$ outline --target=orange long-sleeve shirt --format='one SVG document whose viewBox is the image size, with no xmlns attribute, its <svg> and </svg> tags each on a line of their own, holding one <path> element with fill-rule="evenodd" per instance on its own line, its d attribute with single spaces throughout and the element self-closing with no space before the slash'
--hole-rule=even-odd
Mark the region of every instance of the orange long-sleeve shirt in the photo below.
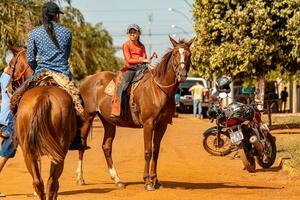
<svg viewBox="0 0 300 200">
<path fill-rule="evenodd" d="M 143 62 L 138 59 L 141 57 L 145 59 L 147 58 L 146 52 L 144 46 L 138 45 L 140 44 L 135 44 L 131 41 L 126 41 L 128 42 L 124 43 L 122 48 L 125 61 L 125 66 L 120 70 L 123 71 L 127 71 L 130 67 L 131 65 L 140 64 Z"/>
</svg>

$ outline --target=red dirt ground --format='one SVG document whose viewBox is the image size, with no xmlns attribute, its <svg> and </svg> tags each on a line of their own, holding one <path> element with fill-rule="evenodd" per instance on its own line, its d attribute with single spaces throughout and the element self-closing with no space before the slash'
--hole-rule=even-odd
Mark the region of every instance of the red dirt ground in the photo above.
<svg viewBox="0 0 300 200">
<path fill-rule="evenodd" d="M 213 125 L 206 120 L 195 119 L 190 115 L 182 115 L 173 121 L 173 125 L 169 126 L 162 142 L 158 170 L 158 177 L 165 188 L 151 192 L 145 191 L 142 179 L 144 162 L 143 149 L 143 137 L 141 129 L 118 128 L 114 144 L 113 155 L 115 166 L 121 179 L 127 184 L 126 189 L 117 189 L 110 179 L 101 147 L 103 132 L 100 122 L 95 122 L 92 136 L 89 140 L 89 144 L 92 148 L 85 153 L 84 167 L 85 171 L 84 175 L 87 185 L 79 186 L 75 184 L 77 160 L 77 152 L 69 152 L 65 162 L 65 168 L 60 180 L 59 200 L 87 200 L 91 199 L 128 200 L 184 199 L 251 199 L 300 199 L 300 181 L 295 178 L 289 178 L 286 172 L 280 170 L 276 162 L 273 168 L 266 170 L 259 168 L 255 174 L 250 174 L 243 169 L 241 159 L 232 159 L 233 153 L 226 157 L 214 157 L 205 152 L 202 146 L 202 132 L 207 128 Z M 0 191 L 7 195 L 6 199 L 37 199 L 32 196 L 32 180 L 25 167 L 21 150 L 20 148 L 15 159 L 10 160 L 0 175 Z M 44 157 L 42 170 L 45 183 L 47 181 L 49 166 L 48 160 Z"/>
</svg>

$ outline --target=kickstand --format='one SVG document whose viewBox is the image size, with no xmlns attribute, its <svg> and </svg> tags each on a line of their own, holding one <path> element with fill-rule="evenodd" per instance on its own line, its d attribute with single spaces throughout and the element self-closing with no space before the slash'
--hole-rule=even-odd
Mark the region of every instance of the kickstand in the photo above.
<svg viewBox="0 0 300 200">
<path fill-rule="evenodd" d="M 231 159 L 232 160 L 238 158 L 240 158 L 240 156 L 237 150 L 236 153 L 234 155 Z"/>
</svg>

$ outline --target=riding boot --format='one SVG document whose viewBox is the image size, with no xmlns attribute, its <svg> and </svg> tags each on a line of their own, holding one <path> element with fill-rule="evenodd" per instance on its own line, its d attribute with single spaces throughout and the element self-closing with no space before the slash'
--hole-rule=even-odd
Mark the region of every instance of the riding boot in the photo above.
<svg viewBox="0 0 300 200">
<path fill-rule="evenodd" d="M 0 130 L 0 137 L 4 139 L 8 139 L 9 138 L 9 134 L 2 129 L 5 129 L 5 126 L 1 125 Z"/>
<path fill-rule="evenodd" d="M 114 91 L 112 103 L 112 110 L 111 115 L 114 117 L 119 117 L 121 113 L 121 101 L 122 91 L 122 87 L 123 83 L 122 82 L 122 77 L 121 75 L 117 75 L 119 76 L 117 77 Z"/>
<path fill-rule="evenodd" d="M 82 143 L 81 130 L 82 125 L 82 121 L 79 116 L 76 116 L 77 124 L 77 129 L 75 137 L 69 147 L 69 150 L 85 150 L 91 148 L 87 146 Z"/>
</svg>

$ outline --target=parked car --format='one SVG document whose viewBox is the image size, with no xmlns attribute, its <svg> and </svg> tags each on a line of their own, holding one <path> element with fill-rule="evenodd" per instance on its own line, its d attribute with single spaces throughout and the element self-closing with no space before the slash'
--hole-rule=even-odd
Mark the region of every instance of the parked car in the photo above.
<svg viewBox="0 0 300 200">
<path fill-rule="evenodd" d="M 206 113 L 208 108 L 209 96 L 208 85 L 206 80 L 202 78 L 194 77 L 187 77 L 187 80 L 183 83 L 180 84 L 178 89 L 175 95 L 176 105 L 176 110 L 179 112 L 192 112 L 193 108 L 193 101 L 191 92 L 189 92 L 189 88 L 190 88 L 196 84 L 196 82 L 198 82 L 205 88 L 204 90 L 203 97 L 202 112 L 203 116 L 206 116 Z"/>
</svg>

